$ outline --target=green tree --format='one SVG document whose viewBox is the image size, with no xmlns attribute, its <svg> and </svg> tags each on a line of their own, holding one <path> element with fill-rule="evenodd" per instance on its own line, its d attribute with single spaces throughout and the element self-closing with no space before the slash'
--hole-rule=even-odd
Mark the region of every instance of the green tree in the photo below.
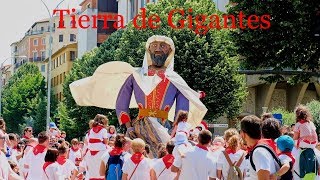
<svg viewBox="0 0 320 180">
<path fill-rule="evenodd" d="M 61 101 L 58 105 L 57 113 L 56 117 L 59 118 L 59 122 L 60 126 L 59 129 L 68 133 L 67 136 L 67 140 L 69 140 L 69 142 L 72 138 L 77 137 L 76 133 L 75 132 L 75 121 L 69 117 L 67 109 L 64 103 L 62 102 Z"/>
<path fill-rule="evenodd" d="M 228 14 L 233 14 L 237 16 L 241 12 L 246 16 L 243 21 L 244 25 L 248 27 L 245 29 L 238 28 L 232 32 L 232 41 L 234 41 L 237 48 L 237 53 L 242 56 L 241 67 L 245 69 L 267 69 L 272 68 L 280 71 L 286 68 L 289 68 L 294 70 L 301 69 L 305 71 L 310 71 L 317 72 L 319 69 L 320 46 L 320 41 L 316 40 L 313 32 L 316 21 L 316 11 L 320 6 L 320 1 L 296 0 L 285 0 L 279 1 L 275 0 L 259 1 L 253 1 L 231 0 L 230 3 L 235 3 L 237 5 L 230 7 Z M 258 29 L 250 30 L 247 25 L 248 21 L 247 20 L 250 15 L 256 15 L 260 17 L 263 15 L 270 15 L 270 28 L 266 30 Z M 309 81 L 310 76 L 303 73 L 303 74 L 291 77 L 290 82 Z M 272 76 L 265 80 L 272 81 L 278 81 L 284 78 L 280 75 L 276 76 Z M 260 22 L 251 24 L 259 27 Z"/>
<path fill-rule="evenodd" d="M 35 112 L 33 116 L 31 116 L 33 120 L 32 122 L 33 122 L 34 135 L 36 135 L 40 133 L 41 132 L 46 130 L 46 115 L 47 109 L 46 111 L 47 104 L 46 97 L 41 93 L 40 92 L 37 96 L 37 105 L 34 107 L 36 107 Z"/>
<path fill-rule="evenodd" d="M 273 114 L 278 113 L 282 114 L 283 124 L 286 125 L 291 126 L 291 124 L 294 124 L 296 120 L 295 119 L 295 114 L 292 112 L 286 110 L 282 107 L 278 107 L 280 108 L 273 108 L 272 111 Z"/>
<path fill-rule="evenodd" d="M 20 68 L 10 79 L 8 83 L 4 88 L 2 101 L 3 105 L 3 116 L 7 124 L 8 130 L 10 132 L 20 133 L 18 124 L 24 124 L 24 117 L 30 117 L 36 114 L 39 98 L 38 94 L 45 94 L 45 83 L 44 78 L 41 74 L 37 66 L 33 64 L 27 63 Z"/>
</svg>

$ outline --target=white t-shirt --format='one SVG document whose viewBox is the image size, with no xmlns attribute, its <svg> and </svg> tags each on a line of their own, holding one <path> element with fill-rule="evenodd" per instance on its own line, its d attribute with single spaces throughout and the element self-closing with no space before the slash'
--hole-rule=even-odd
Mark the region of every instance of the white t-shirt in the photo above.
<svg viewBox="0 0 320 180">
<path fill-rule="evenodd" d="M 5 180 L 9 178 L 10 168 L 11 170 L 11 168 L 5 155 L 1 150 L 0 155 L 0 178 L 1 180 L 4 179 L 5 179 Z"/>
<path fill-rule="evenodd" d="M 187 144 L 181 144 L 174 147 L 172 154 L 176 159 L 177 156 L 181 156 L 181 154 L 183 154 L 187 151 L 189 151 L 193 146 L 189 143 L 185 143 Z"/>
<path fill-rule="evenodd" d="M 175 157 L 175 159 L 173 165 L 181 170 L 181 175 L 180 173 L 179 179 L 185 180 L 189 179 L 200 180 L 207 180 L 209 177 L 214 178 L 216 177 L 216 165 L 214 162 L 213 158 L 209 152 L 200 148 L 196 146 L 197 147 L 192 147 L 189 151 L 185 152 L 185 156 L 186 157 L 182 158 L 179 156 Z"/>
<path fill-rule="evenodd" d="M 59 180 L 59 176 L 61 172 L 61 169 L 60 169 L 58 164 L 56 163 L 57 162 L 53 163 L 49 165 L 48 165 L 45 169 L 44 171 L 43 168 L 39 169 L 38 172 L 38 174 L 40 174 L 39 171 L 41 171 L 41 169 L 43 173 L 42 172 L 42 177 L 44 177 L 40 180 L 44 179 L 42 180 Z M 34 180 L 39 179 L 37 178 L 35 178 Z M 39 177 L 39 175 L 37 176 Z"/>
<path fill-rule="evenodd" d="M 67 178 L 71 176 L 72 175 L 72 171 L 77 170 L 77 168 L 73 162 L 71 160 L 67 159 L 65 163 L 62 165 L 61 165 L 58 163 L 57 163 L 59 167 L 61 170 L 59 176 L 62 177 Z"/>
<path fill-rule="evenodd" d="M 106 144 L 101 143 L 103 142 L 95 143 L 90 143 L 90 139 L 101 139 L 99 140 L 103 141 L 103 139 L 107 139 L 108 138 L 107 134 L 108 134 L 107 130 L 105 128 L 101 129 L 98 133 L 96 133 L 91 129 L 89 134 L 88 135 L 88 149 L 91 150 L 95 151 L 95 150 L 99 151 L 102 150 L 106 150 Z"/>
<path fill-rule="evenodd" d="M 82 156 L 82 152 L 80 148 L 76 151 L 72 151 L 74 150 L 70 149 L 69 154 L 69 158 L 67 159 L 71 160 L 74 164 L 76 163 L 75 159 L 76 161 L 76 158 L 81 158 Z"/>
<path fill-rule="evenodd" d="M 47 150 L 46 150 L 42 153 L 40 153 L 36 155 L 32 152 L 34 151 L 29 151 L 27 155 L 25 157 L 25 164 L 29 166 L 27 180 L 38 180 L 45 178 L 41 176 L 43 175 L 43 173 L 39 173 L 39 171 L 43 171 L 43 166 L 45 162 L 45 160 L 44 160 Z"/>
<path fill-rule="evenodd" d="M 164 163 L 162 159 L 161 157 L 161 159 L 157 159 L 153 164 L 153 165 L 152 169 L 153 168 L 156 174 L 157 179 L 160 180 L 173 180 L 176 176 L 178 174 L 171 172 L 171 167 L 167 168 L 169 169 L 166 168 Z"/>
<path fill-rule="evenodd" d="M 288 163 L 290 163 L 292 160 L 290 157 L 285 154 L 281 154 L 278 156 L 282 165 Z"/>
<path fill-rule="evenodd" d="M 224 154 L 225 153 L 220 153 L 217 163 L 217 170 L 222 170 L 222 174 L 225 180 L 226 178 L 227 180 L 228 172 L 230 167 L 226 158 Z M 234 154 L 232 153 L 228 154 L 233 164 L 235 161 L 239 161 L 242 156 L 245 152 L 243 150 L 239 150 Z M 245 168 L 245 164 L 244 159 L 246 158 L 243 158 L 243 160 L 239 168 L 240 168 L 241 172 L 244 172 Z"/>
<path fill-rule="evenodd" d="M 122 169 L 123 173 L 128 174 L 128 179 L 129 179 L 131 175 L 131 180 L 146 180 L 150 179 L 150 173 L 151 167 L 147 158 L 142 159 L 140 163 L 139 163 L 137 168 L 136 167 L 137 165 L 129 158 L 128 160 L 124 162 Z M 135 167 L 136 169 L 134 172 Z M 134 173 L 132 176 L 133 171 Z"/>
<path fill-rule="evenodd" d="M 250 163 L 250 158 L 248 162 L 249 164 L 249 171 L 246 177 L 248 180 L 258 179 L 257 174 L 258 171 L 261 170 L 266 170 L 270 172 L 270 174 L 274 174 L 276 171 L 276 163 L 273 157 L 268 150 L 262 147 L 259 147 L 255 149 L 252 156 L 253 160 L 253 164 L 255 165 L 256 169 L 256 171 L 255 172 Z"/>
</svg>

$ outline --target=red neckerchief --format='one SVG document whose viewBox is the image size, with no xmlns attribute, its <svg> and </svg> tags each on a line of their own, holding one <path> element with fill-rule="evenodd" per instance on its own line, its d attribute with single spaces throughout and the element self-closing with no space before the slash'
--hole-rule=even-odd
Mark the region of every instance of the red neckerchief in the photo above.
<svg viewBox="0 0 320 180">
<path fill-rule="evenodd" d="M 115 134 L 115 130 L 113 133 L 109 132 L 109 134 Z"/>
<path fill-rule="evenodd" d="M 14 146 L 13 149 L 17 150 L 17 146 Z"/>
<path fill-rule="evenodd" d="M 47 170 L 46 169 L 49 165 L 55 163 L 53 162 L 45 162 L 43 166 L 43 171 Z"/>
<path fill-rule="evenodd" d="M 292 154 L 291 152 L 282 152 L 277 155 L 279 155 L 283 154 L 286 155 L 291 158 L 292 162 L 293 165 L 295 163 L 295 159 Z"/>
<path fill-rule="evenodd" d="M 134 153 L 131 158 L 131 160 L 135 163 L 133 164 L 138 164 L 144 157 L 145 156 L 141 153 Z"/>
<path fill-rule="evenodd" d="M 74 152 L 76 152 L 80 149 L 78 148 L 74 148 L 72 145 L 71 150 Z"/>
<path fill-rule="evenodd" d="M 118 155 L 122 155 L 121 154 L 123 151 L 123 149 L 118 147 L 114 147 L 110 152 L 109 154 L 112 156 Z"/>
<path fill-rule="evenodd" d="M 34 155 L 36 155 L 40 153 L 43 153 L 46 149 L 46 147 L 40 144 L 39 144 L 35 146 L 33 150 Z"/>
<path fill-rule="evenodd" d="M 195 145 L 201 149 L 208 151 L 208 148 L 202 145 L 199 144 Z"/>
<path fill-rule="evenodd" d="M 66 161 L 68 159 L 64 156 L 59 155 L 57 159 L 57 163 L 61 165 L 63 165 Z"/>
<path fill-rule="evenodd" d="M 236 152 L 236 150 L 234 150 L 228 147 L 228 148 L 225 149 L 226 153 L 229 154 L 235 154 Z"/>
<path fill-rule="evenodd" d="M 165 155 L 162 159 L 165 165 L 166 169 L 169 169 L 172 165 L 174 160 L 174 156 L 172 154 L 169 154 Z"/>
<path fill-rule="evenodd" d="M 302 124 L 309 122 L 309 121 L 301 119 L 302 120 L 297 121 Z"/>
<path fill-rule="evenodd" d="M 105 128 L 101 125 L 98 125 L 92 128 L 93 132 L 97 133 L 101 130 Z"/>
<path fill-rule="evenodd" d="M 250 147 L 248 147 L 248 152 L 251 153 L 254 148 L 259 144 L 263 144 L 267 145 L 273 149 L 275 153 L 276 152 L 277 152 L 276 142 L 275 144 L 274 140 L 270 139 L 261 139 L 259 140 L 258 140 L 256 144 L 254 146 Z"/>
<path fill-rule="evenodd" d="M 30 138 L 24 135 L 23 138 L 27 139 L 31 139 Z"/>
</svg>

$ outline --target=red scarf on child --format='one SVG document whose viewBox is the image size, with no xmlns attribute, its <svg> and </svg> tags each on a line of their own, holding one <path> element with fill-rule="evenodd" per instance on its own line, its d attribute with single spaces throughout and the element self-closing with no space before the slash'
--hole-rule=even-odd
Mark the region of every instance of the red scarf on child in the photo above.
<svg viewBox="0 0 320 180">
<path fill-rule="evenodd" d="M 291 158 L 292 162 L 293 165 L 295 163 L 295 159 L 292 154 L 291 152 L 282 152 L 277 155 L 279 155 L 283 154 L 286 155 Z"/>
<path fill-rule="evenodd" d="M 199 144 L 195 145 L 201 149 L 208 151 L 208 148 L 205 146 Z"/>
<path fill-rule="evenodd" d="M 39 144 L 35 146 L 33 150 L 34 155 L 36 155 L 40 153 L 43 153 L 46 149 L 46 147 L 40 144 Z"/>
<path fill-rule="evenodd" d="M 76 152 L 80 149 L 78 148 L 74 148 L 72 145 L 71 150 L 74 152 Z"/>
<path fill-rule="evenodd" d="M 58 156 L 57 161 L 58 164 L 63 165 L 67 160 L 68 159 L 64 156 L 60 156 L 62 155 Z"/>
<path fill-rule="evenodd" d="M 229 147 L 225 149 L 226 153 L 229 154 L 235 154 L 236 152 L 236 150 L 234 150 Z"/>
<path fill-rule="evenodd" d="M 101 130 L 105 128 L 101 125 L 98 125 L 92 128 L 93 132 L 97 133 Z"/>
<path fill-rule="evenodd" d="M 162 159 L 165 165 L 166 169 L 169 169 L 172 165 L 174 160 L 174 156 L 172 154 L 169 154 L 165 155 Z"/>
<path fill-rule="evenodd" d="M 144 155 L 142 153 L 134 153 L 131 158 L 131 159 L 134 163 L 135 164 L 141 163 L 140 162 L 142 159 L 143 161 Z"/>
<path fill-rule="evenodd" d="M 110 152 L 110 154 L 109 152 L 110 156 L 121 155 L 123 151 L 123 149 L 118 147 L 114 147 Z"/>
</svg>

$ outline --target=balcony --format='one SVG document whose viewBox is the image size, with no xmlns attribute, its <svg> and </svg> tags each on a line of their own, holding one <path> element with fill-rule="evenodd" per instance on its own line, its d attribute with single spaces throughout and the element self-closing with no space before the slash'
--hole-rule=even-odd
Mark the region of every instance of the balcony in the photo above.
<svg viewBox="0 0 320 180">
<path fill-rule="evenodd" d="M 30 30 L 24 34 L 27 36 L 28 35 L 35 35 L 42 34 L 46 32 L 50 32 L 49 29 L 47 30 L 35 30 L 37 31 Z M 54 33 L 54 28 L 53 31 Z"/>
<path fill-rule="evenodd" d="M 47 58 L 43 57 L 36 57 L 34 58 L 29 58 L 29 62 L 40 62 L 45 60 Z"/>
</svg>

